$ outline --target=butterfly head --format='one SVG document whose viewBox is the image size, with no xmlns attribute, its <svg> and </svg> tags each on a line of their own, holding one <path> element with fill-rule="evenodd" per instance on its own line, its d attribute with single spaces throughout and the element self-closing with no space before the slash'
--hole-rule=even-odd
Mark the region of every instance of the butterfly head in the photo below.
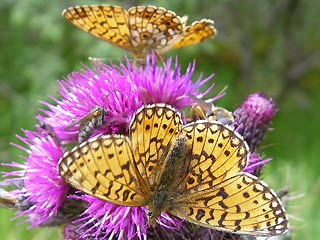
<svg viewBox="0 0 320 240">
<path fill-rule="evenodd" d="M 168 211 L 171 207 L 171 203 L 172 199 L 169 196 L 169 195 L 168 191 L 164 185 L 159 185 L 157 191 L 154 192 L 152 197 L 151 198 L 151 202 L 148 206 L 148 210 L 147 214 L 148 218 L 148 225 L 153 227 L 156 226 L 157 220 L 157 219 L 161 214 L 163 212 L 168 212 Z"/>
<path fill-rule="evenodd" d="M 160 206 L 157 200 L 156 202 L 154 198 L 152 205 L 151 203 L 148 207 L 147 215 L 148 219 L 148 225 L 152 227 L 155 227 L 157 223 L 157 219 L 161 214 L 161 213 L 163 210 L 163 206 Z"/>
</svg>

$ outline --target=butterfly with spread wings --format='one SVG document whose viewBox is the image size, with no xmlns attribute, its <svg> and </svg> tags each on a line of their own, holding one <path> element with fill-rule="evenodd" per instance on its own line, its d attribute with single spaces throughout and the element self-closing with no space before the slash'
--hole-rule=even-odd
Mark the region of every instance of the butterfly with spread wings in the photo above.
<svg viewBox="0 0 320 240">
<path fill-rule="evenodd" d="M 271 236 L 284 233 L 288 227 L 288 222 L 285 212 L 279 199 L 273 190 L 265 183 L 254 176 L 243 171 L 248 162 L 249 149 L 242 137 L 234 130 L 219 122 L 214 121 L 200 120 L 183 125 L 180 114 L 173 108 L 164 104 L 145 105 L 138 110 L 134 116 L 129 128 L 129 136 L 119 135 L 108 135 L 95 137 L 77 146 L 72 150 L 65 153 L 58 163 L 58 171 L 63 179 L 73 187 L 104 201 L 123 206 L 144 206 L 148 207 L 149 225 L 154 226 L 163 211 L 195 224 L 206 227 L 229 232 L 261 236 Z"/>
<path fill-rule="evenodd" d="M 86 5 L 82 6 L 76 6 L 65 9 L 62 14 L 67 20 L 80 29 L 92 35 L 109 43 L 132 53 L 136 62 L 143 64 L 148 53 L 154 50 L 159 56 L 174 48 L 179 48 L 199 43 L 215 36 L 217 32 L 213 25 L 214 23 L 212 20 L 204 19 L 194 22 L 190 25 L 186 26 L 187 17 L 179 17 L 173 12 L 160 7 L 150 6 L 139 6 L 131 7 L 128 11 L 119 6 L 111 5 Z"/>
</svg>

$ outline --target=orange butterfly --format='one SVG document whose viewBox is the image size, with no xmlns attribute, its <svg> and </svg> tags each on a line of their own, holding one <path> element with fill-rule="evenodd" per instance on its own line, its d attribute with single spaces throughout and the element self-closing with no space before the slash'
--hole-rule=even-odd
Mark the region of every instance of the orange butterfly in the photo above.
<svg viewBox="0 0 320 240">
<path fill-rule="evenodd" d="M 187 17 L 179 17 L 173 12 L 160 7 L 150 6 L 140 6 L 132 7 L 127 11 L 121 7 L 110 5 L 86 5 L 71 7 L 65 10 L 61 13 L 67 20 L 77 27 L 86 32 L 109 43 L 132 53 L 135 60 L 143 62 L 150 51 L 155 50 L 158 56 L 174 48 L 179 48 L 199 43 L 215 36 L 217 32 L 213 25 L 213 20 L 204 19 L 194 22 L 189 26 L 185 26 Z"/>
</svg>

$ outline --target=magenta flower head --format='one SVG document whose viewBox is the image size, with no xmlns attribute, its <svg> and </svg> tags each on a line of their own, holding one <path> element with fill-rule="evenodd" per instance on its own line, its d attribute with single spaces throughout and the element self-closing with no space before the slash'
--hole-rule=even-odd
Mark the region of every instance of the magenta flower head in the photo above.
<svg viewBox="0 0 320 240">
<path fill-rule="evenodd" d="M 18 148 L 26 152 L 28 156 L 24 156 L 25 162 L 24 164 L 12 163 L 6 165 L 21 169 L 16 171 L 5 173 L 3 174 L 6 178 L 5 182 L 13 186 L 18 188 L 11 193 L 16 196 L 17 201 L 15 205 L 18 215 L 26 215 L 31 223 L 31 227 L 41 226 L 46 224 L 53 217 L 58 215 L 58 212 L 63 203 L 68 188 L 67 187 L 57 171 L 56 165 L 63 153 L 63 149 L 59 145 L 48 133 L 40 129 L 37 131 L 31 131 L 25 130 L 24 133 L 25 137 L 17 136 L 19 140 L 21 140 L 25 146 L 14 144 Z"/>
<path fill-rule="evenodd" d="M 118 66 L 111 64 L 110 66 L 100 63 L 96 63 L 93 70 L 86 67 L 79 73 L 75 72 L 71 74 L 64 80 L 59 82 L 59 88 L 58 93 L 61 99 L 51 98 L 56 103 L 53 105 L 45 102 L 41 102 L 50 110 L 41 110 L 47 116 L 37 116 L 38 120 L 52 127 L 60 140 L 64 143 L 74 142 L 77 138 L 79 126 L 81 121 L 76 121 L 82 119 L 89 115 L 92 110 L 97 106 L 103 107 L 105 113 L 103 126 L 97 129 L 96 134 L 101 134 L 120 133 L 125 134 L 131 119 L 136 110 L 144 104 L 151 103 L 167 103 L 179 110 L 192 105 L 193 101 L 189 96 L 192 95 L 201 98 L 213 87 L 213 85 L 204 93 L 199 92 L 199 88 L 207 82 L 212 76 L 202 80 L 201 76 L 194 84 L 191 79 L 195 68 L 195 64 L 190 64 L 187 69 L 185 74 L 181 74 L 177 58 L 172 69 L 172 58 L 168 59 L 164 67 L 156 65 L 155 56 L 151 56 L 146 67 L 136 68 L 127 60 L 125 64 Z"/>
<path fill-rule="evenodd" d="M 251 151 L 255 151 L 259 146 L 262 141 L 267 130 L 271 122 L 277 111 L 276 106 L 272 99 L 268 99 L 262 94 L 255 93 L 250 95 L 239 108 L 235 110 L 233 114 L 235 119 L 235 126 L 237 127 L 237 131 L 242 135 L 247 142 L 249 146 Z"/>
</svg>

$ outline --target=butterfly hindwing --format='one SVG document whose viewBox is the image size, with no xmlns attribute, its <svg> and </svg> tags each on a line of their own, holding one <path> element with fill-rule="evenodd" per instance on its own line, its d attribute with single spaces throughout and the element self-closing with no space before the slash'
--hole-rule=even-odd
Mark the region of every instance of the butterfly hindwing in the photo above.
<svg viewBox="0 0 320 240">
<path fill-rule="evenodd" d="M 81 144 L 65 154 L 60 160 L 58 166 L 58 170 L 63 179 L 73 187 L 100 199 L 116 204 L 130 206 L 141 206 L 146 204 L 146 199 L 149 193 L 146 188 L 140 180 L 141 177 L 134 166 L 133 156 L 130 144 L 127 138 L 120 136 L 105 135 L 93 138 Z"/>
<path fill-rule="evenodd" d="M 284 210 L 279 199 L 269 186 L 251 174 L 242 172 L 235 175 L 215 185 L 208 189 L 194 193 L 186 197 L 187 201 L 180 202 L 176 202 L 171 212 L 174 215 L 186 220 L 202 226 L 219 230 L 253 235 L 266 236 L 271 236 L 280 234 L 286 231 L 288 223 L 285 214 Z M 203 185 L 208 183 L 199 183 Z"/>
<path fill-rule="evenodd" d="M 89 33 L 94 36 L 126 50 L 131 51 L 132 47 L 129 40 L 130 36 L 129 30 L 127 25 L 128 19 L 128 14 L 126 10 L 118 6 L 106 5 L 93 5 L 89 6 L 86 5 L 82 6 L 77 6 L 68 8 L 64 10 L 62 14 L 67 20 L 80 29 L 84 31 Z"/>
<path fill-rule="evenodd" d="M 189 194 L 193 192 L 199 191 L 199 183 L 207 182 L 214 185 L 225 178 L 241 171 L 247 165 L 248 148 L 246 144 L 240 136 L 234 131 L 221 123 L 217 122 L 202 120 L 197 121 L 186 125 L 182 128 L 182 135 L 185 135 L 188 141 L 188 146 L 190 154 L 187 155 L 186 161 L 190 162 L 190 165 L 185 177 L 180 181 L 179 188 L 183 191 Z M 209 184 L 206 188 L 212 187 Z M 205 184 L 200 186 L 205 187 Z"/>
</svg>

